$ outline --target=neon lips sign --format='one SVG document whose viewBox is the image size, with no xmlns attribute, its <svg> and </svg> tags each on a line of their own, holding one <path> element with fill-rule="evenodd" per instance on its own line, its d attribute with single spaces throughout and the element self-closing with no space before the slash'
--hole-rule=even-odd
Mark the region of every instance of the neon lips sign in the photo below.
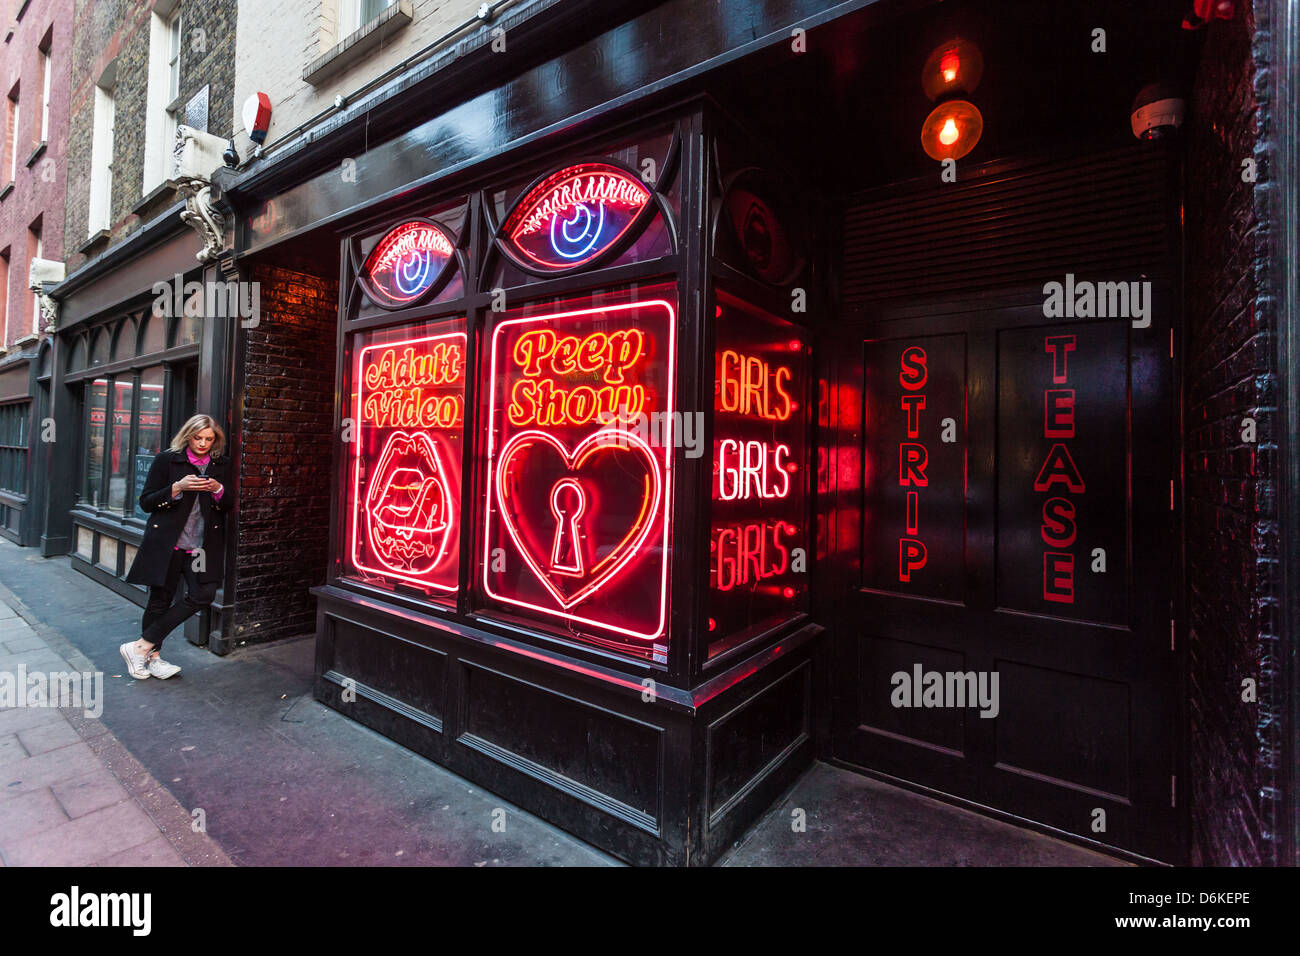
<svg viewBox="0 0 1300 956">
<path fill-rule="evenodd" d="M 492 334 L 486 521 L 483 562 L 484 589 L 492 599 L 533 613 L 590 626 L 598 642 L 645 653 L 665 633 L 668 566 L 665 541 L 670 511 L 670 439 L 647 438 L 635 423 L 660 411 L 671 419 L 673 386 L 674 306 L 657 299 L 600 308 L 589 308 L 502 320 Z"/>
<path fill-rule="evenodd" d="M 500 243 L 504 251 L 521 266 L 532 271 L 554 272 L 572 269 L 588 264 L 618 244 L 643 222 L 646 214 L 653 210 L 650 191 L 640 180 L 619 167 L 603 163 L 586 163 L 565 168 L 541 181 L 521 198 L 503 224 Z"/>
<path fill-rule="evenodd" d="M 447 270 L 454 256 L 454 243 L 440 226 L 428 220 L 412 220 L 396 227 L 384 236 L 367 258 L 361 273 L 367 292 L 382 305 L 393 307 L 405 306 L 417 300 L 434 286 Z"/>
<path fill-rule="evenodd" d="M 463 425 L 466 333 L 457 332 L 369 346 L 360 350 L 357 359 L 356 434 L 350 526 L 351 561 L 358 570 L 449 592 L 457 590 L 458 521 L 457 513 L 461 483 L 459 442 Z"/>
</svg>

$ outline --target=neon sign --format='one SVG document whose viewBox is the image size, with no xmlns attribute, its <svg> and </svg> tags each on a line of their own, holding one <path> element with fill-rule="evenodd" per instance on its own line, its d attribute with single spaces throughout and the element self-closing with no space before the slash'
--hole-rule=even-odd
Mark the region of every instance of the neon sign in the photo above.
<svg viewBox="0 0 1300 956">
<path fill-rule="evenodd" d="M 807 348 L 798 327 L 720 294 L 723 304 L 716 309 L 713 517 L 710 535 L 710 629 L 720 635 L 709 645 L 711 657 L 807 605 L 806 430 Z"/>
<path fill-rule="evenodd" d="M 1063 549 L 1073 546 L 1077 536 L 1076 509 L 1072 499 L 1054 496 L 1043 501 L 1040 537 L 1048 549 L 1043 555 L 1042 578 L 1042 596 L 1045 601 L 1074 604 L 1075 555 Z M 1057 441 L 1052 445 L 1034 481 L 1035 492 L 1082 495 L 1087 489 L 1066 444 Z M 1074 389 L 1050 388 L 1044 390 L 1044 439 L 1075 438 Z M 1076 349 L 1076 335 L 1055 335 L 1044 338 L 1044 353 L 1051 355 L 1053 385 L 1068 385 L 1068 354 Z"/>
<path fill-rule="evenodd" d="M 359 572 L 419 585 L 447 593 L 457 590 L 461 435 L 463 421 L 466 333 L 456 332 L 368 345 L 357 352 L 353 477 L 349 525 L 351 562 Z"/>
<path fill-rule="evenodd" d="M 656 299 L 504 319 L 492 333 L 483 574 L 484 591 L 493 600 L 527 612 L 582 625 L 581 638 L 645 656 L 662 654 L 666 620 L 667 573 L 666 534 L 669 520 L 671 436 L 649 435 L 640 425 L 655 413 L 671 415 L 675 308 L 668 300 Z"/>
<path fill-rule="evenodd" d="M 367 258 L 361 272 L 367 292 L 382 305 L 397 307 L 410 304 L 432 288 L 446 270 L 454 255 L 453 242 L 440 226 L 428 220 L 412 220 L 396 227 L 384 236 Z"/>
<path fill-rule="evenodd" d="M 502 247 L 518 264 L 530 269 L 551 272 L 576 268 L 590 263 L 629 235 L 653 206 L 649 189 L 637 178 L 619 167 L 604 163 L 586 163 L 565 168 L 544 179 L 520 199 L 502 226 Z"/>
</svg>

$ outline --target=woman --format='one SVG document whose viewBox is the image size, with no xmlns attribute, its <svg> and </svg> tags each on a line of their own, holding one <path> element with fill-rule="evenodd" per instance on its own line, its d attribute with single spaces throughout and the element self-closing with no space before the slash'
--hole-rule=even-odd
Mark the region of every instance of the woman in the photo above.
<svg viewBox="0 0 1300 956">
<path fill-rule="evenodd" d="M 210 605 L 220 582 L 225 553 L 223 515 L 231 503 L 226 491 L 230 460 L 222 455 L 225 443 L 224 432 L 212 417 L 200 413 L 187 421 L 173 439 L 169 449 L 155 456 L 139 498 L 140 509 L 151 515 L 143 540 L 125 580 L 150 586 L 150 595 L 142 620 L 142 636 L 138 641 L 121 644 L 120 651 L 133 678 L 170 678 L 182 669 L 161 659 L 159 649 L 167 634 L 195 613 Z M 185 578 L 186 592 L 183 603 L 171 606 L 181 578 Z"/>
</svg>

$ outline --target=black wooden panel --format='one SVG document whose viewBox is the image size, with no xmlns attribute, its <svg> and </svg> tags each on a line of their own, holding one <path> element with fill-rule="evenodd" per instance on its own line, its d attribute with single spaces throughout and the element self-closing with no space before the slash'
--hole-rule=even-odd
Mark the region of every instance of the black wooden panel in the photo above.
<svg viewBox="0 0 1300 956">
<path fill-rule="evenodd" d="M 659 819 L 662 729 L 533 684 L 478 666 L 466 666 L 464 675 L 463 732 L 506 753 L 493 756 L 518 758 L 577 784 L 593 798 L 603 795 L 652 820 Z M 563 787 L 563 781 L 552 778 L 551 783 Z"/>
<path fill-rule="evenodd" d="M 379 691 L 407 705 L 441 720 L 445 710 L 447 664 L 444 653 L 337 618 L 333 622 L 333 662 L 329 668 L 340 675 Z"/>
<path fill-rule="evenodd" d="M 809 737 L 811 714 L 811 668 L 805 664 L 768 686 L 709 725 L 707 733 L 708 807 L 711 825 L 729 809 L 728 804 L 755 784 L 760 777 L 782 754 L 791 752 Z"/>
<path fill-rule="evenodd" d="M 966 713 L 959 708 L 903 707 L 894 706 L 894 690 L 903 682 L 895 683 L 893 675 L 901 673 L 907 675 L 910 688 L 918 664 L 923 672 L 963 672 L 967 670 L 966 657 L 963 653 L 933 646 L 882 638 L 863 638 L 859 643 L 861 654 L 858 682 L 858 724 L 861 729 L 936 748 L 960 757 L 964 748 Z"/>
<path fill-rule="evenodd" d="M 1032 774 L 1060 786 L 1081 789 L 1123 800 L 1129 796 L 1130 738 L 1129 688 L 1122 683 L 999 660 L 1001 714 L 997 726 L 997 767 Z"/>
<path fill-rule="evenodd" d="M 1165 214 L 1169 200 L 1165 154 L 1135 145 L 1084 156 L 1040 156 L 962 168 L 955 183 L 942 183 L 938 175 L 858 195 L 847 202 L 842 224 L 842 301 L 849 308 L 905 296 L 929 297 L 1043 282 L 1045 277 L 1130 271 L 1148 273 L 1167 261 Z"/>
</svg>

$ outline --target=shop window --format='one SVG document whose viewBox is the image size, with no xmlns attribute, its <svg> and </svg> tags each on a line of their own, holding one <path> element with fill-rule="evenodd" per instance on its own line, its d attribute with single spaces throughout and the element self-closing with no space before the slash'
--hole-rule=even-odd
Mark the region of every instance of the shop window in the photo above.
<svg viewBox="0 0 1300 956">
<path fill-rule="evenodd" d="M 108 453 L 109 482 L 108 487 L 108 508 L 125 514 L 131 511 L 127 506 L 127 485 L 132 453 L 132 433 L 134 417 L 134 386 L 131 376 L 120 376 L 113 381 L 111 425 Z"/>
<path fill-rule="evenodd" d="M 87 366 L 87 348 L 85 336 L 79 336 L 71 348 L 67 361 L 66 372 L 72 373 L 84 370 Z"/>
<path fill-rule="evenodd" d="M 149 468 L 157 454 L 161 451 L 163 439 L 162 418 L 163 407 L 164 371 L 161 366 L 152 366 L 141 371 L 138 399 L 137 436 L 132 467 L 133 483 L 129 493 L 131 509 L 135 516 L 144 520 L 148 515 L 139 508 L 138 497 L 143 489 Z"/>
<path fill-rule="evenodd" d="M 460 574 L 461 486 L 465 400 L 467 333 L 464 317 L 414 323 L 353 336 L 349 408 L 355 432 L 347 465 L 345 523 L 344 574 L 366 584 L 437 601 L 454 601 Z"/>
<path fill-rule="evenodd" d="M 675 147 L 672 133 L 667 131 L 643 141 L 610 151 L 603 161 L 594 160 L 563 167 L 529 183 L 498 191 L 491 196 L 494 218 L 500 224 L 494 241 L 493 287 L 510 287 L 594 267 L 638 262 L 669 256 L 675 251 L 672 222 L 678 207 Z"/>
<path fill-rule="evenodd" d="M 141 355 L 147 355 L 151 353 L 164 350 L 166 346 L 166 320 L 162 317 L 152 317 L 147 313 L 142 317 L 138 340 L 137 352 Z"/>
<path fill-rule="evenodd" d="M 109 379 L 101 378 L 85 383 L 85 403 L 88 424 L 82 497 L 82 503 L 94 507 L 102 506 L 104 465 L 106 449 L 108 391 Z"/>
<path fill-rule="evenodd" d="M 106 364 L 109 358 L 109 333 L 105 328 L 92 333 L 89 366 L 94 367 Z"/>
<path fill-rule="evenodd" d="M 538 303 L 501 314 L 486 332 L 488 407 L 483 552 L 480 556 L 483 592 L 491 608 L 525 618 L 585 643 L 665 664 L 667 657 L 666 618 L 674 382 L 675 285 L 663 284 L 612 294 L 593 294 L 564 302 Z"/>
<path fill-rule="evenodd" d="M 354 260 L 361 263 L 355 291 L 363 294 L 350 296 L 347 315 L 351 318 L 367 318 L 376 314 L 454 300 L 465 295 L 464 254 L 458 247 L 468 216 L 468 203 L 463 199 L 437 207 L 425 215 L 411 216 L 388 228 L 384 232 L 356 242 L 353 249 Z"/>
<path fill-rule="evenodd" d="M 183 315 L 172 321 L 172 348 L 201 342 L 203 319 L 202 315 Z"/>
<path fill-rule="evenodd" d="M 28 431 L 31 402 L 15 402 L 0 406 L 0 490 L 19 495 L 26 495 L 28 440 Z"/>
<path fill-rule="evenodd" d="M 135 344 L 135 327 L 131 319 L 127 318 L 119 322 L 113 331 L 111 355 L 114 361 L 126 358 L 133 357 Z"/>
<path fill-rule="evenodd" d="M 720 292 L 716 312 L 712 509 L 710 533 L 710 588 L 708 604 L 709 659 L 808 609 L 808 459 L 809 351 L 805 332 L 800 327 L 764 313 Z"/>
</svg>

